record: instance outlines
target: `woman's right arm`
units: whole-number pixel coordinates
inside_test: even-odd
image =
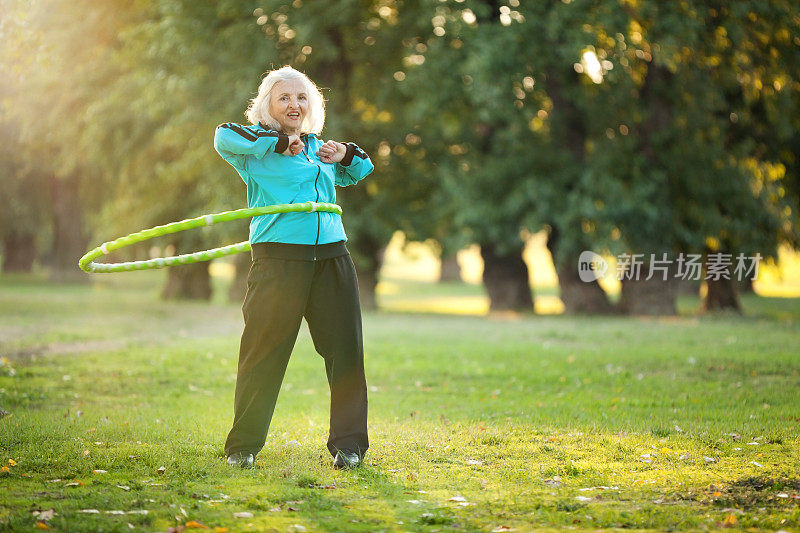
[[[223,123],[216,128],[214,142],[215,149],[222,157],[236,168],[243,168],[245,156],[251,155],[259,159],[270,153],[284,153],[288,150],[290,143],[290,138],[285,134],[273,131],[263,131],[233,123]]]

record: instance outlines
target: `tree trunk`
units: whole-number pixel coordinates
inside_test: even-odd
[[[737,287],[739,294],[753,294],[755,293],[753,285],[753,278],[746,277],[737,283]]]
[[[691,295],[698,296],[702,282],[698,280],[693,280],[678,278],[678,293],[681,295]]]
[[[741,309],[738,298],[735,282],[729,279],[722,278],[718,280],[706,279],[707,291],[703,303],[703,307],[704,311],[734,311],[741,314]]]
[[[533,301],[527,266],[522,258],[522,246],[517,247],[514,251],[501,255],[496,250],[496,246],[492,244],[481,244],[481,255],[484,261],[483,282],[490,300],[490,312],[504,311],[533,312]]]
[[[11,232],[3,237],[3,255],[2,272],[31,272],[36,255],[35,236],[32,232],[17,232],[12,229]]]
[[[252,262],[252,257],[250,253],[241,253],[234,256],[234,261],[235,273],[234,278],[228,290],[228,299],[232,302],[242,302],[245,296],[247,287],[247,280]]]
[[[363,267],[357,270],[358,283],[361,308],[368,310],[375,310],[378,308],[376,294],[376,289],[378,281],[378,274],[379,268],[367,268]]]
[[[707,289],[703,304],[703,311],[733,311],[741,314],[741,309],[738,298],[737,283],[734,279],[724,279],[724,275],[732,276],[731,268],[727,265],[717,264],[714,269],[716,274],[708,277],[711,278],[719,276],[720,279],[704,279]],[[710,262],[709,257],[710,252],[707,249],[704,266],[704,277],[709,275]]]
[[[662,274],[656,274],[650,280],[646,279],[650,269],[649,263],[645,262],[641,268],[641,275],[630,279],[623,278],[621,284],[621,296],[618,306],[621,312],[628,315],[671,316],[677,315],[677,308],[676,304],[679,284],[670,265],[665,281]]]
[[[554,138],[560,147],[567,149],[575,166],[571,170],[575,179],[568,179],[565,183],[566,194],[571,194],[582,168],[586,163],[586,126],[585,115],[570,95],[567,89],[580,83],[577,73],[567,65],[561,71],[549,71],[544,82],[553,103],[553,114],[552,129]],[[609,314],[614,312],[614,308],[609,301],[604,291],[597,281],[584,282],[580,279],[578,269],[578,260],[580,252],[574,253],[571,249],[566,253],[560,249],[561,231],[558,224],[550,222],[551,230],[548,236],[547,245],[553,259],[560,289],[560,295],[566,314]],[[587,244],[583,249],[590,249]],[[572,231],[581,232],[579,228]],[[567,225],[562,226],[568,230]]]
[[[53,244],[49,255],[52,280],[60,282],[89,282],[89,277],[78,268],[78,260],[86,253],[89,240],[84,230],[84,222],[83,211],[79,195],[79,179],[73,175],[65,178],[50,176],[50,187],[53,221]]]
[[[166,284],[161,294],[161,299],[171,299],[175,300],[188,299],[209,300],[212,294],[208,260],[203,262],[171,267],[168,270],[168,275]]]
[[[457,254],[458,250],[453,250],[442,245],[442,250],[440,256],[440,271],[439,282],[462,282],[461,269],[457,259]]]
[[[546,243],[553,259],[560,289],[560,296],[565,308],[565,314],[610,314],[615,311],[608,299],[605,292],[596,280],[588,282],[581,281],[578,270],[578,256],[574,256],[567,259],[559,261],[558,248],[560,233],[556,225],[551,225],[551,230]]]
[[[385,247],[375,238],[367,234],[363,234],[352,239],[348,243],[348,247],[355,265],[357,274],[361,308],[369,310],[374,310],[378,308],[376,296],[376,290]]]

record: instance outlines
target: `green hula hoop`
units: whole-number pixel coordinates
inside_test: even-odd
[[[170,257],[155,258],[148,260],[117,263],[95,263],[94,260],[115,250],[157,237],[200,227],[209,226],[216,223],[263,215],[296,212],[329,212],[341,215],[341,207],[335,204],[327,203],[305,202],[306,203],[285,204],[235,210],[201,216],[143,230],[102,244],[86,253],[79,261],[78,266],[87,273],[103,273],[154,269],[194,263],[243,252],[250,251],[251,247],[248,241],[213,249]]]

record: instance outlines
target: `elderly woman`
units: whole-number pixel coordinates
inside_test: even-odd
[[[368,447],[367,420],[367,394],[364,370],[360,307],[355,268],[345,245],[346,238],[340,214],[325,212],[276,214],[253,217],[250,226],[252,258],[243,310],[245,323],[240,345],[233,423],[224,448],[229,466],[252,467],[255,456],[264,445],[284,373],[300,327],[302,317],[306,318],[316,351],[324,358],[331,396],[328,448],[338,469],[359,466]],[[236,169],[246,185],[249,207],[306,202],[335,202],[335,186],[354,185],[373,171],[373,165],[365,153],[354,144],[319,140],[325,118],[324,101],[318,89],[304,74],[288,66],[267,73],[245,115],[252,125],[228,123],[216,127],[215,150]]]

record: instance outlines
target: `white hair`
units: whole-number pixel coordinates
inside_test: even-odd
[[[275,84],[282,81],[299,79],[305,84],[309,102],[308,109],[300,128],[302,133],[309,133],[320,134],[323,128],[325,119],[325,104],[322,95],[317,87],[304,73],[300,72],[289,66],[285,66],[279,69],[268,72],[260,84],[257,96],[252,99],[245,114],[248,120],[255,125],[261,123],[270,128],[280,130],[280,123],[269,114],[270,95]]]

